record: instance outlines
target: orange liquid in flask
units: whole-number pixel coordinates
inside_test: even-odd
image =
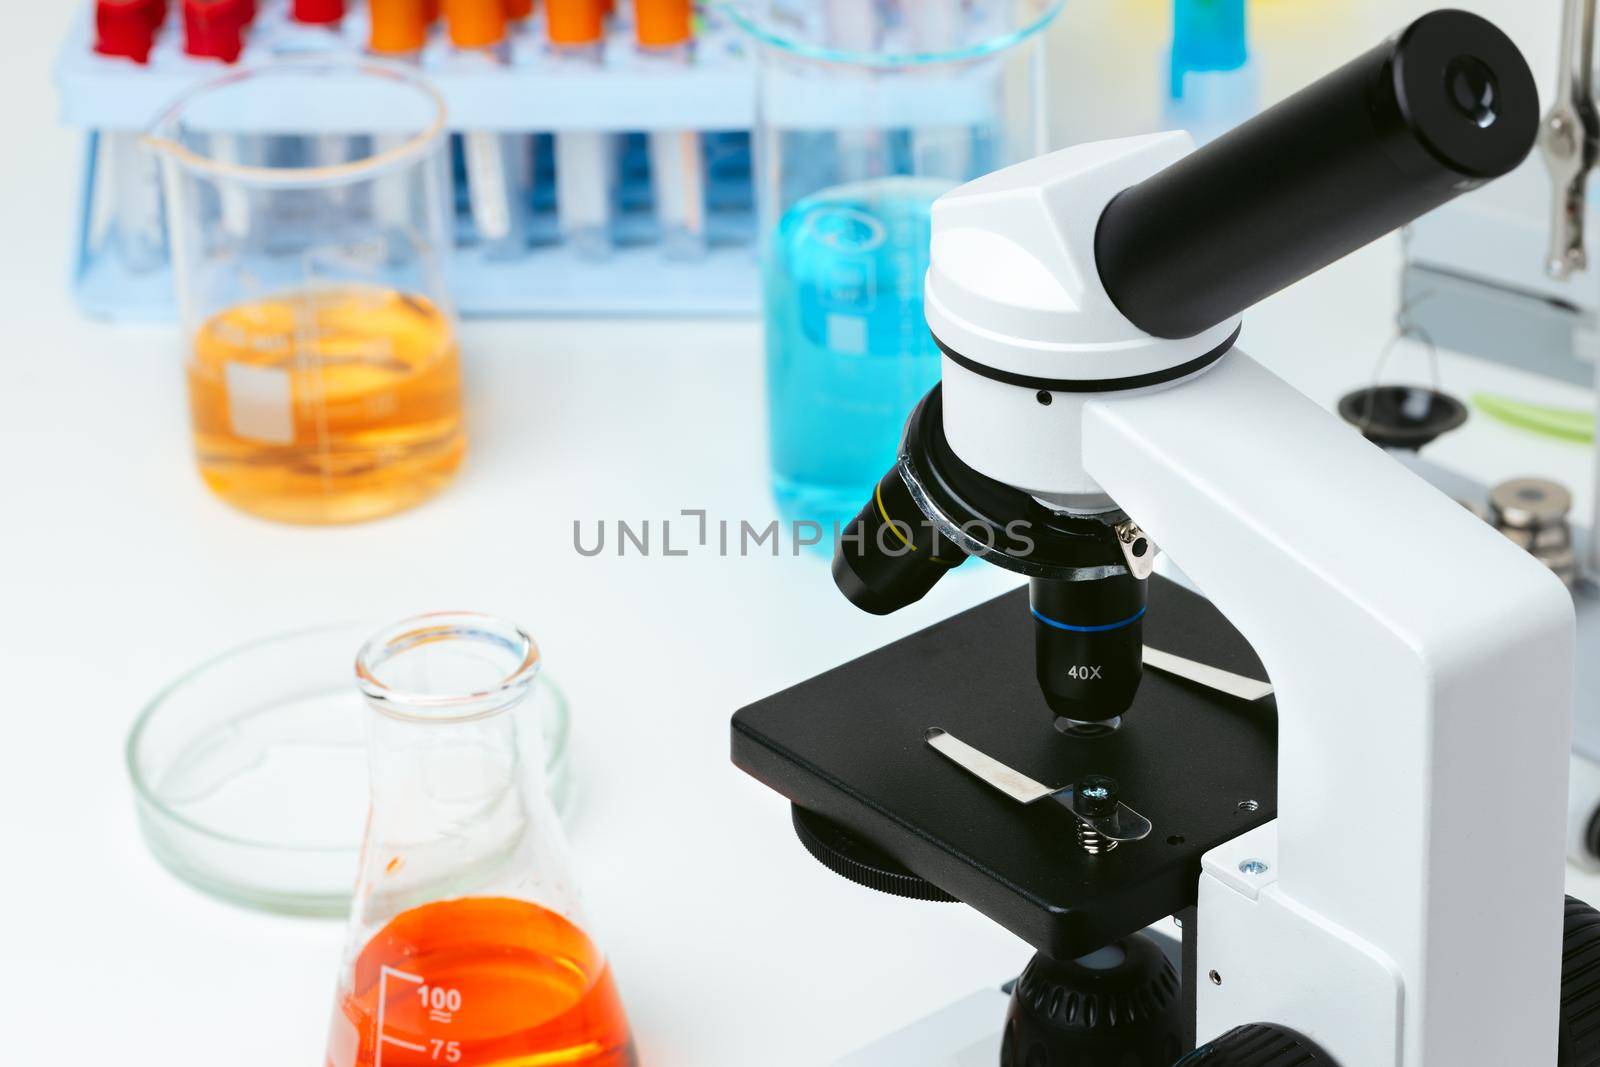
[[[364,947],[355,964],[353,987],[342,991],[329,1067],[595,1067],[637,1067],[627,1022],[609,967],[590,939],[573,923],[538,905],[506,898],[464,898],[428,904],[397,916]],[[337,1048],[339,1031],[359,1035],[353,1057]]]
[[[449,319],[427,299],[382,288],[355,285],[297,291],[234,306],[212,317],[198,330],[188,370],[192,422],[201,477],[224,499],[245,511],[283,521],[315,524],[360,521],[400,510],[433,495],[449,481],[465,454],[458,348]]]

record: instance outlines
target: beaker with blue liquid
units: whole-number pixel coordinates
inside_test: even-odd
[[[785,520],[818,522],[829,533],[853,518],[860,500],[894,458],[906,416],[939,379],[940,353],[923,319],[922,291],[929,258],[931,208],[938,196],[967,180],[1045,150],[1043,30],[1058,13],[1062,0],[742,0],[727,9],[754,42],[760,63],[757,176],[764,281],[770,456],[775,497]]]

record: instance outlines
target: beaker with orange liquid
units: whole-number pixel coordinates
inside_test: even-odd
[[[357,656],[357,680],[369,704],[368,744],[373,796],[328,1046],[326,1067],[637,1067],[629,1026],[607,961],[585,927],[568,869],[560,827],[540,781],[542,760],[527,758],[527,737],[518,742],[518,711],[539,670],[538,650],[528,633],[502,620],[468,613],[443,613],[406,620],[374,636]]]
[[[193,435],[201,477],[223,500],[252,514],[291,523],[339,523],[375,518],[421,502],[448,484],[465,454],[458,344],[441,268],[449,246],[443,101],[416,74],[374,64],[328,59],[286,62],[231,73],[184,95],[154,124],[148,142],[162,161],[175,278],[188,352],[186,365]]]

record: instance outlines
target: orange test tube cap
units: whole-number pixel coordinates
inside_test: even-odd
[[[405,55],[420,51],[426,43],[429,21],[427,0],[369,0],[370,25],[369,48],[373,53],[383,55]]]
[[[584,45],[599,42],[604,36],[604,6],[601,0],[547,0],[546,9],[547,31],[550,42],[559,45]]]
[[[688,42],[692,37],[691,21],[692,7],[691,0],[635,0],[636,39],[638,44],[645,47],[662,48],[674,47]]]
[[[456,47],[464,49],[485,48],[500,44],[506,37],[506,14],[504,0],[444,0],[442,7],[450,39]]]

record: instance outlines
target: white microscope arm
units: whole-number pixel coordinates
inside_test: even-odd
[[[1203,1036],[1266,1018],[1299,1029],[1348,1067],[1513,1067],[1555,1064],[1574,618],[1570,595],[1546,568],[1245,355],[1235,350],[1206,374],[1164,391],[1096,397],[1084,406],[1084,466],[1238,627],[1261,657],[1276,688],[1280,721],[1278,820],[1208,855],[1200,889],[1198,1031]]]

